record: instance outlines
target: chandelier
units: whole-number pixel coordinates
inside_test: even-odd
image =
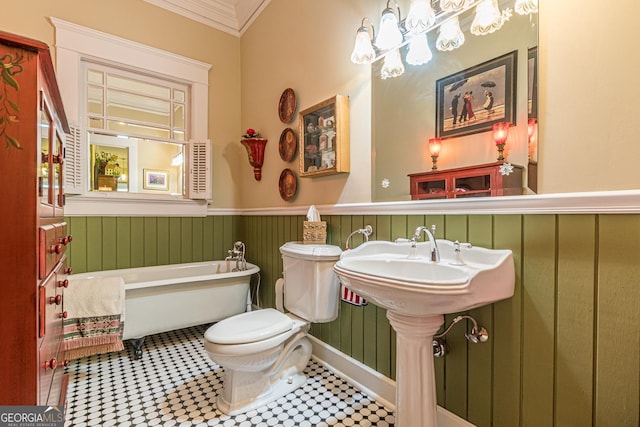
[[[382,58],[381,78],[386,79],[402,75],[405,70],[400,51],[403,46],[410,45],[404,61],[410,65],[422,65],[430,61],[433,57],[428,38],[431,32],[431,37],[436,37],[435,44],[436,49],[444,52],[456,49],[465,43],[465,35],[460,26],[459,16],[475,7],[473,20],[469,29],[470,33],[477,36],[489,34],[499,30],[512,15],[512,8],[500,9],[498,0],[411,0],[409,12],[406,18],[402,19],[401,12],[397,0],[393,0],[395,9],[390,6],[392,0],[387,0],[386,6],[381,15],[378,36],[368,18],[364,18],[356,34],[355,45],[351,55],[352,62],[356,64],[370,64]],[[528,15],[538,12],[538,0],[515,0],[513,8],[519,15]],[[368,24],[371,28],[370,34]]]

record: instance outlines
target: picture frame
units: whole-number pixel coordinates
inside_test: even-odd
[[[314,177],[349,172],[350,165],[349,150],[349,97],[344,95],[337,95],[303,110],[299,112],[299,177]]]
[[[474,134],[492,130],[492,124],[499,122],[510,122],[512,126],[516,124],[516,101],[517,51],[513,51],[440,79],[436,81],[436,136],[443,139]]]
[[[143,169],[144,180],[143,183],[143,188],[149,190],[168,190],[168,171],[161,170]]]
[[[538,78],[537,74],[538,64],[537,66],[538,58],[538,49],[536,45],[528,50],[528,118],[538,118],[538,96],[537,84]]]

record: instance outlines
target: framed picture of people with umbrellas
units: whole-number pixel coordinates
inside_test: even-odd
[[[436,137],[445,138],[474,134],[491,130],[494,123],[501,122],[509,122],[516,125],[516,96],[517,50],[506,54],[445,77],[436,81]]]

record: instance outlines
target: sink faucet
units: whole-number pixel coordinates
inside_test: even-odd
[[[411,240],[414,244],[420,237],[423,231],[427,236],[430,243],[430,258],[432,262],[440,262],[440,257],[439,250],[437,245],[435,237],[436,231],[436,226],[432,225],[430,230],[425,226],[418,226]]]

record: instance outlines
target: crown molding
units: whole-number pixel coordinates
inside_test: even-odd
[[[146,2],[227,33],[237,37],[241,36],[268,4],[271,0],[145,0]]]

